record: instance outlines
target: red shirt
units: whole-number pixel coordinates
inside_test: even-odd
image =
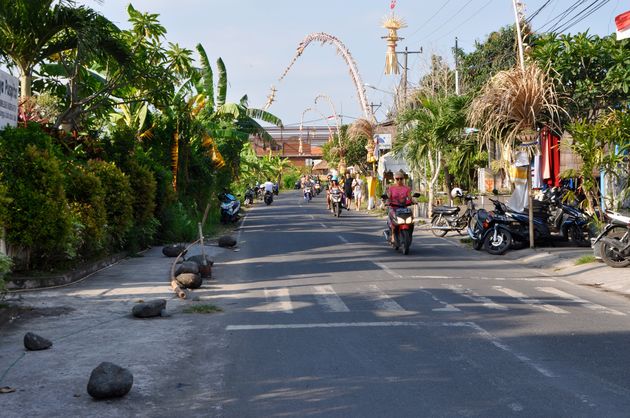
[[[411,203],[410,195],[411,191],[411,188],[405,185],[393,185],[389,187],[388,193],[391,204],[398,206],[405,206]]]

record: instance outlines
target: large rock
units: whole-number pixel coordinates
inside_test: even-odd
[[[160,316],[166,308],[166,299],[156,299],[134,305],[132,309],[132,314],[136,317],[140,318],[144,318]]]
[[[87,391],[92,398],[101,399],[105,399],[125,396],[131,390],[133,383],[133,375],[129,370],[108,362],[102,362],[99,366],[94,369],[91,373],[87,387]]]
[[[195,274],[199,273],[199,266],[195,261],[186,261],[180,264],[178,264],[175,270],[175,276],[177,276],[183,273],[191,273]]]
[[[196,289],[201,287],[203,281],[200,274],[188,273],[183,273],[175,277],[176,280],[182,287],[190,289]]]
[[[50,348],[53,344],[51,341],[34,333],[29,332],[24,335],[24,344],[25,348],[29,350],[34,351],[42,350]]]
[[[223,236],[218,239],[218,243],[219,247],[232,247],[236,246],[237,242],[236,239],[231,236]]]
[[[201,266],[203,263],[204,259],[204,255],[199,254],[186,258],[186,261],[191,261],[196,263]],[[213,258],[206,254],[205,255],[206,266],[207,265],[213,266],[214,262]]]
[[[186,253],[186,249],[184,245],[178,244],[174,244],[170,245],[164,246],[162,251],[164,256],[171,257],[176,257],[181,254],[183,255]]]

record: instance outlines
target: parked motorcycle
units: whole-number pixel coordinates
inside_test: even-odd
[[[618,213],[606,211],[606,215],[608,219],[608,223],[594,241],[593,246],[601,245],[600,255],[603,261],[608,265],[615,268],[627,267],[630,263],[630,217]]]
[[[432,211],[431,228],[432,233],[438,237],[443,237],[450,231],[456,231],[461,234],[463,230],[468,227],[475,214],[476,210],[473,200],[477,198],[471,195],[463,195],[463,191],[458,188],[454,188],[450,195],[454,198],[463,198],[467,206],[466,212],[460,214],[460,206],[440,206],[434,207]]]
[[[343,193],[337,188],[331,189],[330,196],[331,208],[332,212],[335,217],[340,217],[342,211]]]
[[[218,194],[218,198],[220,202],[220,221],[224,224],[232,222],[236,222],[239,218],[239,212],[241,207],[240,202],[235,196],[226,192]]]
[[[264,195],[264,201],[267,206],[271,205],[271,204],[273,201],[273,194],[274,193],[266,191]]]
[[[412,211],[407,204],[396,204],[388,203],[391,209],[388,216],[388,227],[385,231],[385,237],[395,250],[402,249],[404,255],[408,255],[410,251],[414,227],[414,219]],[[420,196],[419,193],[416,193],[412,196],[416,198]],[[387,195],[383,194],[381,199],[387,199]],[[390,238],[393,232],[393,240]]]

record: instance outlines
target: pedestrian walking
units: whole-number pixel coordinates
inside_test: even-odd
[[[359,211],[361,207],[363,198],[363,182],[361,179],[359,174],[357,172],[356,177],[352,182],[353,192],[353,196],[355,203],[357,212],[358,211]]]
[[[352,204],[353,186],[353,180],[350,173],[346,173],[344,181],[343,190],[346,197],[346,202],[345,202],[347,210],[349,211]]]

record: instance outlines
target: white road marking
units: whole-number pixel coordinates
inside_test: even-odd
[[[324,228],[328,228],[327,225],[323,224],[325,223],[320,223],[320,225]]]
[[[309,216],[313,221],[315,219],[314,215],[309,215]]]
[[[412,275],[408,278],[419,279],[431,279],[454,280],[471,280],[500,281],[513,281],[536,282],[555,282],[556,280],[552,278],[516,278],[494,277],[474,277],[469,276],[465,277],[450,276],[426,275]]]
[[[501,287],[503,286],[493,286],[493,288],[514,298],[518,300],[523,303],[534,306],[539,307],[544,310],[552,313],[561,314],[568,314],[569,312],[559,307],[552,305],[547,304],[537,299],[528,297],[524,294],[512,289]]]
[[[353,322],[331,323],[290,324],[272,324],[250,325],[230,325],[226,326],[226,331],[257,330],[290,329],[326,328],[360,327],[393,327],[408,326],[408,327],[425,325],[423,323],[417,322],[393,321],[386,322]]]
[[[443,305],[443,307],[441,308],[433,308],[432,311],[439,312],[454,312],[461,311],[460,309],[449,304],[441,300],[427,290],[421,289],[420,291],[427,294],[435,301]]]
[[[289,291],[287,288],[269,289],[265,288],[264,292],[267,300],[269,302],[268,306],[266,310],[269,311],[291,313],[293,313],[293,309],[291,300],[289,295]]]
[[[342,236],[340,235],[338,235],[338,238],[343,242],[347,244],[349,244],[349,241]]]
[[[368,285],[369,289],[375,293],[376,293],[374,301],[377,306],[380,310],[392,312],[405,312],[405,309],[400,306],[396,301],[392,299],[383,292],[378,286],[374,285]]]
[[[536,287],[536,289],[544,292],[568,299],[573,302],[578,303],[589,309],[597,312],[620,316],[626,316],[626,314],[622,312],[597,304],[591,302],[574,295],[570,294],[559,289],[554,288],[550,287]]]
[[[349,312],[349,309],[346,305],[330,285],[325,285],[323,286],[314,286],[315,292],[315,296],[319,303],[325,307],[329,312]]]
[[[392,327],[426,327],[430,326],[445,327],[464,327],[472,329],[485,339],[489,341],[496,347],[514,356],[521,362],[534,369],[544,376],[551,378],[555,377],[555,374],[538,364],[529,358],[516,352],[502,341],[480,326],[473,322],[439,322],[435,323],[404,321],[384,321],[382,322],[351,322],[329,323],[264,324],[250,325],[229,325],[225,327],[226,331],[274,330],[293,329],[336,328],[345,328]]]
[[[517,359],[533,368],[537,371],[544,376],[551,378],[556,377],[552,372],[541,366],[526,356],[523,355],[516,352],[510,347],[504,343],[497,337],[496,337],[486,330],[480,326],[473,322],[468,322],[463,324],[464,325],[469,326],[478,331],[478,333],[488,340],[494,345],[498,348],[511,354],[517,358]]]
[[[396,273],[387,266],[384,264],[379,262],[373,261],[372,261],[376,266],[383,270],[390,275],[395,278],[402,278],[402,276],[400,274]]]
[[[470,289],[465,289],[460,285],[442,284],[447,288],[462,296],[474,301],[482,304],[485,308],[506,311],[510,309],[505,306],[498,304],[490,299],[484,296],[482,296],[474,292]]]

